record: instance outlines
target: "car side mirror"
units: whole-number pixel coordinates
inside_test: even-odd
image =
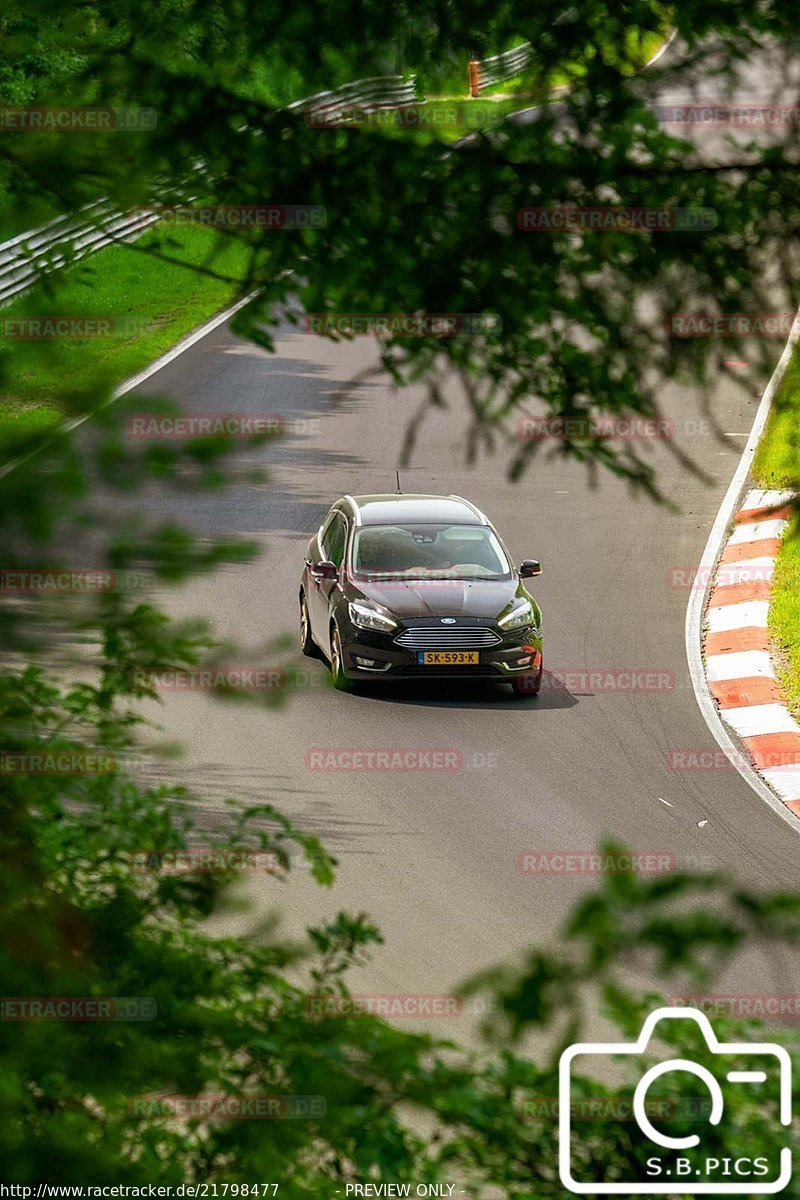
[[[538,560],[526,559],[520,563],[519,574],[520,578],[526,578],[539,576],[542,572],[542,568],[541,564]]]
[[[317,579],[336,580],[338,575],[338,570],[335,564],[329,560],[324,560],[312,566],[311,571],[312,575]]]

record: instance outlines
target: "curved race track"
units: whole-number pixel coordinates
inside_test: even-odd
[[[631,497],[623,484],[604,476],[592,491],[582,468],[541,459],[518,485],[507,482],[501,460],[465,467],[458,408],[431,417],[403,481],[404,491],[460,492],[488,511],[517,558],[537,556],[545,568],[536,590],[544,611],[546,666],[564,671],[641,669],[661,677],[661,688],[616,695],[571,677],[568,690],[546,690],[537,701],[517,702],[502,690],[405,689],[343,696],[325,687],[325,665],[310,662],[308,682],[280,711],[244,709],[195,695],[170,696],[165,728],[186,743],[189,769],[180,773],[220,807],[224,793],[277,802],[300,823],[321,835],[341,862],[333,894],[318,888],[299,870],[284,887],[252,876],[245,885],[256,909],[230,921],[254,926],[279,902],[292,933],[342,907],[369,910],[388,942],[352,984],[355,991],[446,993],[467,974],[550,934],[591,880],[558,875],[523,876],[516,867],[521,851],[587,851],[611,833],[639,853],[671,854],[680,865],[727,868],[752,885],[800,885],[797,835],[732,771],[673,771],[668,764],[669,749],[716,747],[695,702],[683,653],[687,589],[670,585],[674,568],[688,572],[697,563],[753,418],[759,397],[733,374],[705,395],[726,435],[721,441],[699,419],[700,395],[692,389],[665,385],[661,399],[679,442],[713,477],[708,485],[689,474],[663,446],[652,446],[662,488],[681,506],[677,513]],[[280,447],[247,454],[270,465],[270,486],[242,484],[189,503],[153,494],[152,507],[209,532],[246,533],[264,548],[256,562],[192,584],[168,600],[173,612],[214,614],[217,630],[251,644],[295,628],[297,585],[306,542],[332,500],[345,492],[391,491],[403,436],[417,400],[379,383],[352,383],[373,358],[367,338],[342,347],[284,328],[273,356],[235,337],[223,325],[158,373],[139,392],[169,394],[189,412],[279,412],[300,423]],[[313,772],[306,769],[306,751],[319,747],[453,747],[463,754],[462,770],[448,773]],[[749,65],[760,87],[770,83],[770,55]]]

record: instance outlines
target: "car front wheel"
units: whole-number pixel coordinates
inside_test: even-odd
[[[543,672],[543,663],[540,663],[539,670],[535,673],[525,674],[517,677],[512,680],[512,688],[516,696],[521,697],[529,697],[538,695],[541,688]]]
[[[304,591],[300,596],[300,641],[302,653],[309,657],[318,657],[319,653],[311,634],[311,628],[308,610],[307,600]]]
[[[351,682],[344,671],[344,659],[340,634],[336,625],[331,626],[331,651],[330,662],[332,679],[335,689],[345,691],[351,689]]]

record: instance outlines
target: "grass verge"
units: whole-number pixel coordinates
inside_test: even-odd
[[[197,226],[170,231],[168,246],[163,234],[147,231],[134,246],[110,246],[43,283],[0,312],[0,452],[4,453],[30,434],[51,426],[67,415],[92,408],[92,402],[160,356],[186,334],[235,300],[246,268],[248,246],[234,238],[222,240],[217,232]],[[67,316],[86,320],[79,337],[30,337],[34,321]],[[142,252],[156,243],[158,236],[174,262]],[[218,279],[196,270],[200,266],[228,278]]]
[[[634,28],[627,33],[623,53],[619,58],[619,65],[623,74],[629,75],[641,71],[666,41],[669,35],[667,27],[664,31],[644,32]],[[512,93],[516,97],[527,94],[536,94],[531,91],[534,81],[529,74],[524,73],[512,79],[496,84],[486,89],[481,95],[488,97]],[[586,70],[585,64],[578,62],[568,71],[558,72],[553,75],[550,81],[551,89],[569,85],[574,78],[582,76]],[[609,52],[610,48],[606,48],[606,56]]]
[[[134,245],[110,246],[42,283],[0,313],[0,453],[7,457],[29,436],[53,426],[66,415],[92,409],[92,401],[147,365],[192,329],[232,302],[239,292],[238,282],[245,274],[247,247],[237,240],[222,241],[214,231],[188,227],[170,236],[170,262],[143,252],[164,234],[146,233]],[[507,95],[499,95],[513,80],[489,90],[475,101],[461,96],[433,97],[420,105],[421,123],[449,142],[473,131],[495,127],[527,97],[523,75]],[[18,336],[21,319],[59,317],[66,315],[106,322],[92,335],[24,340]],[[625,49],[638,62],[646,62],[665,37],[659,33],[643,35],[632,29]],[[227,279],[215,278],[192,269],[204,265]]]
[[[444,115],[438,131],[442,139],[453,141],[471,132],[488,130],[500,124],[506,115],[526,107],[543,104],[558,98],[558,89],[568,86],[572,79],[584,73],[585,68],[578,63],[571,76],[565,72],[554,75],[547,87],[543,88],[540,79],[529,72],[486,88],[477,98],[470,98],[462,94],[444,94],[430,95],[421,105],[421,110],[430,109],[429,126],[435,130],[437,109]],[[627,74],[641,70],[667,41],[669,32],[666,26],[664,31],[646,33],[633,29],[626,40],[625,61]],[[455,111],[455,120],[447,118],[444,113]],[[464,91],[468,91],[468,76],[464,74]]]
[[[768,623],[775,664],[779,678],[794,716],[800,719],[800,511],[795,511],[780,548],[775,571]],[[752,474],[756,486],[762,488],[789,489],[800,493],[800,348],[796,348],[775,399],[767,425],[754,459]]]

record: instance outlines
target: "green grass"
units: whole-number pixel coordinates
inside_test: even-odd
[[[181,337],[237,298],[239,283],[213,278],[191,269],[202,265],[237,282],[244,276],[248,248],[233,238],[222,241],[214,231],[191,227],[171,231],[164,249],[181,263],[167,262],[128,246],[111,246],[48,281],[0,312],[2,335],[0,339],[0,442],[6,448],[26,435],[58,422],[64,415],[87,410],[109,390],[165,352]],[[9,334],[9,319],[62,315],[111,319],[115,333],[77,339],[19,340]],[[153,246],[157,235],[151,230],[136,242],[139,247]],[[134,325],[135,331],[119,327],[120,322]]]
[[[456,141],[474,132],[497,128],[503,121],[506,115],[523,107],[522,97],[484,98],[473,99],[463,97],[437,98],[419,103],[415,119],[418,128],[444,141],[451,142]],[[387,128],[396,136],[405,138],[412,127],[401,124],[404,119],[401,109],[396,127],[389,123],[388,113],[384,118]],[[542,101],[548,97],[539,97]]]
[[[428,96],[421,107],[457,109],[457,118],[453,121],[444,121],[438,128],[431,119],[430,127],[438,130],[438,136],[447,141],[455,141],[471,132],[486,130],[497,127],[507,114],[533,105],[546,103],[556,98],[556,89],[569,84],[570,80],[582,74],[586,68],[578,63],[569,76],[566,72],[554,74],[547,87],[543,87],[541,79],[528,72],[485,89],[478,98],[472,98],[458,91],[459,85],[451,78],[447,90],[457,94],[438,94]],[[626,73],[632,73],[646,64],[667,39],[668,33],[666,26],[662,31],[642,35],[636,29],[629,33],[626,46]],[[465,94],[468,89],[467,73],[465,68],[463,83]]]
[[[775,650],[774,659],[780,683],[783,688],[793,715],[800,718],[800,520],[794,515],[779,552],[773,583],[773,590],[768,618],[768,625],[771,642]]]
[[[567,70],[556,72],[550,77],[547,87],[543,89],[539,67],[536,74],[529,71],[481,90],[480,99],[530,99],[541,102],[555,88],[567,85],[575,78],[585,73],[586,67],[583,62],[577,62]],[[632,74],[644,67],[669,37],[669,24],[665,23],[663,30],[642,33],[638,28],[628,31],[620,65],[624,74]],[[454,99],[467,93],[469,85],[467,67],[465,63],[462,77],[451,77],[445,90],[456,95],[438,95],[429,99]],[[608,56],[611,47],[607,47],[605,52]]]
[[[455,109],[457,115],[453,122],[445,118],[439,127],[431,118],[430,127],[437,130],[444,140],[454,141],[473,131],[486,130],[497,127],[507,114],[528,106],[545,103],[553,98],[554,89],[567,84],[570,78],[565,74],[554,77],[549,87],[544,89],[530,74],[525,74],[483,90],[479,98],[472,98],[463,95],[429,96],[420,108],[447,110]],[[637,31],[632,31],[626,49],[631,61],[641,67],[652,57],[668,36],[666,32],[650,33],[640,36]],[[584,68],[577,66],[572,77],[581,74]],[[465,73],[465,92],[468,86]]]
[[[61,215],[54,202],[49,202],[43,198],[37,198],[36,203],[30,203],[28,196],[25,203],[21,203],[16,197],[10,196],[0,187],[0,243],[35,229]]]
[[[793,714],[800,719],[800,515],[796,512],[785,534],[777,560],[768,620],[768,625],[778,676]],[[800,352],[796,348],[777,394],[769,419],[754,460],[752,474],[756,487],[790,489],[800,492]]]
[[[767,425],[754,459],[752,473],[759,487],[800,490],[800,354],[796,349],[778,390]]]
[[[198,227],[171,231],[169,254],[180,259],[184,266],[140,252],[159,236],[150,231],[137,241],[136,247],[112,246],[50,279],[1,312],[0,321],[30,316],[84,316],[141,322],[139,333],[56,340],[16,340],[0,330],[0,448],[6,454],[29,435],[56,424],[65,414],[86,411],[113,387],[148,364],[208,317],[227,306],[239,292],[237,281],[244,277],[248,248],[234,238],[222,243],[215,233]],[[525,93],[526,80],[523,76],[490,89],[476,101],[463,96],[430,97],[429,108],[453,108],[454,117],[430,126],[442,138],[452,142],[474,130],[493,128],[525,99],[543,102],[548,95]],[[640,36],[634,29],[625,50],[643,64],[665,38],[661,33]],[[211,278],[190,268],[205,265],[234,282]]]

